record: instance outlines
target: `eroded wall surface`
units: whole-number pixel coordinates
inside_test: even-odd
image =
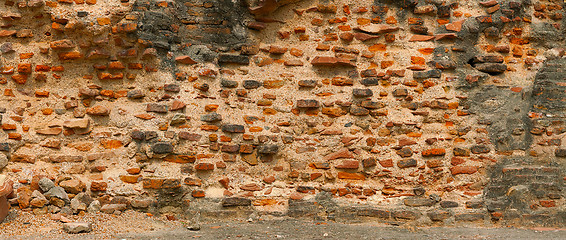
[[[446,1],[439,0],[311,1],[176,0],[172,1],[136,0],[107,1],[95,0],[30,0],[1,2],[0,56],[2,66],[0,77],[2,124],[0,170],[16,181],[17,196],[10,201],[14,207],[40,214],[50,213],[79,214],[84,211],[111,213],[132,209],[181,217],[224,218],[245,218],[266,215],[300,217],[346,221],[375,220],[393,223],[412,221],[421,224],[463,224],[564,226],[565,214],[564,191],[566,147],[562,147],[565,129],[566,63],[564,57],[563,1],[532,0]]]

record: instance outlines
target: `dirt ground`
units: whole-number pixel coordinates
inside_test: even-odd
[[[423,228],[404,226],[394,226],[377,223],[344,224],[331,222],[318,222],[283,218],[277,219],[245,221],[240,222],[234,221],[203,223],[199,224],[201,230],[195,231],[188,230],[187,226],[195,226],[191,222],[183,220],[168,220],[164,217],[154,217],[143,213],[128,211],[118,215],[101,214],[80,216],[68,219],[74,221],[84,221],[93,223],[93,232],[71,235],[63,232],[61,220],[57,220],[57,216],[49,215],[36,216],[30,213],[12,211],[11,215],[5,222],[0,224],[0,239],[133,239],[269,239],[420,239],[562,239],[566,239],[566,229],[535,228],[531,229],[505,228],[440,227]]]

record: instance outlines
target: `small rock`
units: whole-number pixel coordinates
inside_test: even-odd
[[[151,148],[152,152],[156,153],[157,154],[165,154],[173,152],[173,146],[171,143],[165,142],[156,142]]]
[[[86,188],[85,184],[81,181],[76,179],[73,179],[69,180],[61,181],[59,184],[59,186],[63,188],[66,192],[74,194],[77,194],[81,192]]]
[[[222,120],[222,116],[219,114],[215,112],[211,112],[213,113],[206,114],[201,116],[201,121],[208,122],[213,122],[220,121]]]
[[[8,159],[6,155],[4,154],[0,154],[0,170],[7,166],[8,162]]]
[[[432,206],[437,202],[429,198],[413,197],[409,197],[411,198],[407,198],[404,200],[404,204],[408,206],[415,207],[428,206]]]
[[[300,80],[298,83],[299,86],[302,87],[308,88],[312,88],[317,86],[317,81],[315,80]]]
[[[417,187],[413,188],[413,191],[416,196],[421,196],[427,191],[424,188],[419,186],[420,187]]]
[[[320,107],[319,101],[311,99],[307,99],[305,100],[297,100],[297,107],[300,108],[316,108]]]
[[[80,222],[76,222],[74,223],[64,223],[63,226],[63,230],[68,233],[73,234],[84,232],[88,233],[89,232],[92,230],[92,224],[90,223]]]
[[[262,83],[258,81],[254,80],[245,80],[243,83],[243,87],[246,89],[254,89],[258,88],[262,86]]]
[[[475,68],[480,71],[492,74],[497,74],[505,72],[507,70],[507,66],[505,64],[499,63],[481,63],[475,65]]]
[[[168,107],[169,106],[155,103],[149,103],[148,105],[147,103],[146,111],[149,112],[163,113],[167,113],[168,111]]]
[[[145,140],[145,133],[142,131],[137,130],[133,130],[130,134],[130,137],[131,135],[132,139],[139,140]]]
[[[413,74],[413,78],[415,79],[419,79],[436,78],[440,78],[441,76],[441,70],[437,69],[435,69],[433,70],[426,71],[420,72],[414,72]]]
[[[266,144],[268,145],[264,145],[258,146],[257,151],[258,149],[258,153],[263,154],[273,154],[277,153],[279,149],[278,145],[270,144]]]
[[[234,133],[244,133],[245,131],[245,129],[243,125],[229,124],[227,124],[222,126],[222,130],[223,132]]]
[[[163,89],[168,92],[180,92],[180,86],[177,84],[166,84]]]
[[[370,89],[353,89],[353,91],[352,92],[354,97],[369,97],[373,96],[373,91]]]
[[[379,85],[379,79],[375,77],[370,77],[372,78],[365,78],[360,81],[361,84],[365,86],[375,86]]]
[[[222,87],[227,88],[236,88],[238,86],[238,82],[232,80],[222,79],[220,83]]]
[[[101,205],[99,201],[97,200],[93,200],[95,201],[91,202],[87,209],[87,212],[92,213],[96,213],[100,211],[101,207]]]
[[[89,123],[89,119],[72,119],[64,121],[63,126],[67,128],[78,128],[83,129],[88,127]]]
[[[452,201],[441,201],[440,204],[441,207],[444,208],[454,208],[459,206],[460,205],[456,202]]]
[[[440,202],[442,200],[440,196],[436,194],[430,194],[429,197],[430,199],[436,202]]]
[[[449,212],[440,210],[435,210],[428,213],[427,214],[432,221],[442,221],[450,217],[451,214]]]
[[[201,229],[200,224],[196,223],[192,224],[187,227],[188,230],[195,231],[199,231]]]
[[[76,197],[71,200],[70,206],[73,210],[74,212],[85,211],[87,209],[87,205],[84,203],[83,203],[76,198]]]
[[[246,198],[236,197],[229,197],[231,198],[226,198],[222,200],[222,205],[223,207],[242,206],[250,206],[251,204],[251,200]]]
[[[100,208],[100,211],[104,213],[111,214],[115,213],[117,211],[123,211],[127,209],[127,205],[125,204],[107,204],[101,207],[103,208]]]
[[[65,202],[69,202],[69,198],[67,194],[63,188],[59,186],[54,186],[56,187],[52,187],[49,191],[44,194],[47,198],[57,198],[64,201]]]
[[[170,124],[171,125],[175,125],[182,124],[186,122],[186,116],[184,114],[180,113],[176,113],[172,118]]]
[[[86,109],[86,113],[90,115],[99,116],[108,116],[110,113],[110,109],[107,108],[103,106],[98,105],[100,106],[96,106],[92,107]]]
[[[400,168],[416,167],[417,165],[417,161],[415,159],[411,158],[409,159],[402,159],[398,161],[397,166]]]
[[[13,44],[10,42],[6,42],[8,43],[4,43],[1,47],[0,45],[0,52],[3,54],[14,52],[16,51],[13,48]]]
[[[244,65],[249,65],[249,56],[242,55],[228,54],[220,54],[218,57],[218,63],[232,63]]]
[[[132,99],[140,99],[145,97],[145,95],[141,90],[137,89],[134,89],[136,90],[132,90],[128,91],[127,96],[127,98]]]
[[[40,179],[38,183],[41,190],[41,191],[46,192],[47,192],[52,189],[51,188],[55,187],[55,184],[49,178],[45,178]]]

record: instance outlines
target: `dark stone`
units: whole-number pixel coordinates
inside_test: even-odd
[[[8,151],[10,151],[10,147],[9,143],[0,143],[0,151],[10,152]]]
[[[436,69],[447,70],[454,69],[456,68],[456,64],[453,60],[447,59],[438,59],[440,60],[431,61],[430,64],[431,65],[435,67]]]
[[[254,89],[258,88],[262,86],[262,83],[258,81],[254,80],[245,80],[243,83],[243,87],[246,89]]]
[[[408,206],[414,207],[429,206],[433,206],[437,202],[429,198],[415,197],[409,197],[404,199],[404,204]]]
[[[394,97],[404,97],[408,96],[408,90],[403,88],[398,88],[400,89],[395,89],[392,94],[393,94]]]
[[[240,148],[240,145],[236,144],[225,144],[221,146],[221,150],[222,152],[231,153],[235,153],[239,152]]]
[[[205,92],[209,90],[210,87],[209,84],[205,83],[198,83],[193,86],[197,89]]]
[[[180,86],[177,84],[167,84],[164,86],[164,90],[168,92],[180,92]]]
[[[416,167],[417,165],[417,161],[415,159],[409,158],[411,159],[402,159],[398,161],[397,166],[400,168]]]
[[[420,72],[414,72],[413,74],[413,78],[415,79],[419,79],[436,78],[440,78],[441,76],[442,71],[438,69],[434,69],[432,70]]]
[[[413,154],[413,152],[411,148],[409,147],[405,147],[401,149],[396,151],[396,153],[400,156],[404,158],[409,157],[411,157]]]
[[[471,152],[475,154],[488,153],[490,152],[490,148],[488,146],[484,145],[476,145],[472,147],[471,148]]]
[[[222,79],[220,82],[221,86],[225,88],[236,88],[238,86],[238,82],[232,80]]]
[[[219,114],[215,112],[211,112],[213,113],[204,114],[206,115],[201,115],[201,121],[208,122],[213,122],[220,121],[222,120],[222,116]]]
[[[376,102],[368,100],[364,101],[363,100],[360,104],[360,106],[365,108],[372,109],[378,109],[382,108],[386,106],[384,103],[380,102]]]
[[[298,83],[299,87],[311,88],[316,87],[317,83],[317,81],[315,80],[300,80]]]
[[[558,157],[566,157],[566,149],[565,149],[559,148],[561,149],[556,149],[555,152],[555,156]]]
[[[440,18],[450,18],[452,6],[448,4],[444,5],[441,5],[437,6],[437,16]]]
[[[482,200],[471,200],[465,203],[467,208],[476,209],[483,208],[484,206],[484,201]]]
[[[449,212],[440,210],[434,210],[436,211],[428,212],[427,214],[429,218],[433,221],[442,221],[450,217],[451,214]]]
[[[69,204],[70,200],[67,194],[63,188],[59,186],[54,186],[56,187],[52,187],[48,192],[44,193],[44,196],[49,199],[53,198],[57,198],[62,200]]]
[[[0,47],[0,51],[3,55],[4,54],[15,52],[14,48],[13,50],[13,44],[11,42],[7,42],[3,44]]]
[[[171,143],[165,142],[156,142],[158,143],[154,143],[151,148],[152,152],[158,154],[165,154],[173,152],[173,146]]]
[[[278,145],[272,144],[265,144],[267,145],[262,145],[257,147],[258,153],[263,154],[274,154],[278,152],[279,150],[279,149]]]
[[[411,25],[410,28],[411,32],[418,34],[424,35],[428,35],[428,28],[424,26],[418,25]]]
[[[305,193],[314,192],[315,190],[315,188],[311,186],[297,186],[297,189],[296,187],[297,192]]]
[[[128,91],[127,96],[127,98],[132,99],[140,99],[146,96],[145,95],[141,90],[135,89],[137,90],[132,90]]]
[[[365,86],[375,86],[379,85],[379,78],[373,77],[371,78],[366,78],[361,80],[360,83]]]
[[[88,12],[86,11],[77,11],[77,16],[80,17],[84,17],[88,16]]]
[[[420,187],[417,187],[413,188],[413,193],[417,196],[421,196],[425,194],[426,192],[426,190],[422,187],[418,186]]]
[[[163,113],[167,113],[168,111],[168,106],[166,105],[154,103],[148,103],[147,106],[146,111],[149,112]]]
[[[375,209],[376,208],[363,207],[365,208],[360,208],[356,209],[357,214],[358,216],[371,217],[383,219],[388,219],[391,217],[391,213],[389,211],[385,210]]]
[[[187,132],[182,131],[184,132],[178,132],[179,139],[187,140],[192,141],[198,141],[200,140],[202,136],[199,134]]]
[[[436,202],[440,202],[442,200],[440,196],[436,194],[430,194],[429,197],[430,199]]]
[[[493,74],[497,74],[505,72],[507,70],[507,66],[505,64],[499,63],[479,63],[481,64],[476,64],[475,67],[478,70],[482,72]]]
[[[83,88],[79,89],[79,95],[83,98],[93,98],[99,95],[100,94],[98,90],[96,89],[86,89]]]
[[[440,204],[441,207],[444,208],[455,208],[459,206],[460,205],[456,202],[452,201],[441,201]]]
[[[349,111],[351,115],[358,116],[366,116],[370,113],[368,109],[360,107],[355,106],[351,106],[353,107],[350,107],[350,111]]]
[[[229,124],[225,124],[227,125],[223,125],[221,129],[222,129],[223,132],[234,133],[244,133],[245,131],[245,129],[243,125]]]
[[[300,108],[316,108],[320,107],[320,103],[316,100],[311,99],[307,99],[305,100],[297,100],[297,107]]]
[[[418,218],[419,214],[417,212],[406,210],[397,210],[392,212],[392,217],[396,219],[410,220],[414,220]]]
[[[352,93],[354,97],[369,97],[373,96],[373,91],[370,89],[353,89]]]
[[[461,148],[454,148],[453,150],[454,156],[470,156],[470,150]]]
[[[365,168],[373,167],[376,166],[377,160],[374,158],[367,158],[363,160],[362,161],[362,166]]]
[[[229,197],[231,198],[226,198],[222,200],[222,206],[225,207],[244,206],[250,206],[251,204],[251,200],[246,198],[236,197]]]
[[[244,55],[224,54],[220,54],[218,57],[218,63],[232,63],[244,65],[249,65],[249,56]]]
[[[145,140],[145,133],[141,131],[137,130],[133,130],[130,134],[132,138],[133,139],[142,141]]]
[[[486,36],[488,38],[498,38],[500,35],[500,30],[498,28],[494,27],[489,27],[484,30],[485,37]]]

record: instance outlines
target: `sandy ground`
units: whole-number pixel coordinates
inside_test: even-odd
[[[201,223],[198,231],[187,230],[187,226],[193,226],[193,224],[184,220],[168,220],[164,217],[149,216],[143,213],[128,211],[118,215],[97,214],[93,215],[75,216],[69,220],[76,221],[84,221],[93,223],[93,231],[88,233],[69,235],[62,231],[62,221],[52,219],[53,215],[44,215],[36,216],[32,214],[13,210],[8,219],[0,225],[0,239],[149,239],[276,239],[439,239],[566,239],[566,229],[537,228],[533,229],[502,228],[440,227],[421,228],[402,226],[391,226],[378,223],[345,224],[330,222],[317,222],[292,219],[258,220],[250,222],[229,221],[225,222]]]

